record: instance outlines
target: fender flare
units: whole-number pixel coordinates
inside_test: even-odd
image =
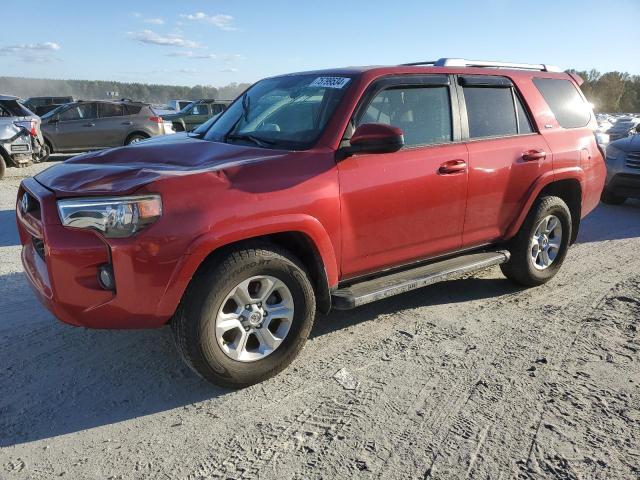
[[[585,192],[584,188],[585,174],[583,169],[579,167],[568,167],[552,171],[550,171],[540,176],[528,191],[526,201],[523,205],[518,216],[507,230],[505,236],[505,240],[509,240],[515,236],[521,227],[533,204],[540,194],[543,189],[552,183],[563,180],[576,180],[581,184],[582,198],[583,202]]]
[[[159,316],[169,317],[173,315],[189,283],[199,267],[211,253],[236,242],[245,241],[269,235],[281,233],[302,233],[310,240],[320,257],[324,268],[327,282],[329,287],[337,285],[339,277],[337,257],[329,235],[319,221],[314,217],[303,214],[289,214],[276,217],[271,217],[261,220],[252,219],[216,227],[194,240],[178,263],[174,271],[156,311]]]

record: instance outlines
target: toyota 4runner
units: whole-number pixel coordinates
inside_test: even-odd
[[[183,358],[200,376],[220,385],[242,388],[278,373],[294,359],[307,339],[317,312],[350,308],[497,264],[510,280],[529,287],[542,284],[558,273],[583,218],[599,201],[606,173],[603,156],[595,138],[596,119],[579,89],[580,78],[549,66],[443,59],[435,62],[386,67],[347,68],[279,76],[256,82],[204,131],[142,142],[136,145],[78,156],[23,181],[16,201],[24,270],[39,298],[62,322],[92,328],[150,328],[170,324]]]

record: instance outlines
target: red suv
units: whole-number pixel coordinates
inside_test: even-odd
[[[540,285],[556,275],[584,217],[598,204],[605,177],[605,164],[594,134],[596,120],[579,88],[580,78],[548,66],[444,59],[412,65],[339,69],[287,75],[260,80],[236,100],[208,129],[76,157],[23,181],[18,194],[17,214],[25,272],[42,302],[63,322],[91,328],[152,328],[170,323],[185,361],[204,378],[221,385],[241,388],[279,373],[298,354],[311,329],[316,311],[351,308],[467,272],[499,264],[507,277],[524,286]]]

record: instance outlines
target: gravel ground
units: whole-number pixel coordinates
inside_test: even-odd
[[[70,327],[56,321],[36,300],[22,274],[13,208],[20,177],[43,168],[10,169],[0,189],[0,479],[97,478],[131,479],[286,478],[447,479],[476,478],[638,479],[640,470],[640,201],[617,207],[601,206],[584,221],[578,243],[572,248],[560,274],[546,285],[529,291],[514,287],[494,268],[475,275],[409,293],[348,312],[336,312],[318,318],[311,337],[298,360],[277,378],[241,391],[222,390],[204,383],[181,363],[167,328],[150,331],[93,331]]]

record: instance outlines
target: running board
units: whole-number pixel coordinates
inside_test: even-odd
[[[332,307],[339,310],[351,309],[375,301],[440,282],[471,272],[507,262],[511,254],[505,250],[467,254],[425,265],[412,269],[390,274],[385,276],[369,280],[332,291]]]

